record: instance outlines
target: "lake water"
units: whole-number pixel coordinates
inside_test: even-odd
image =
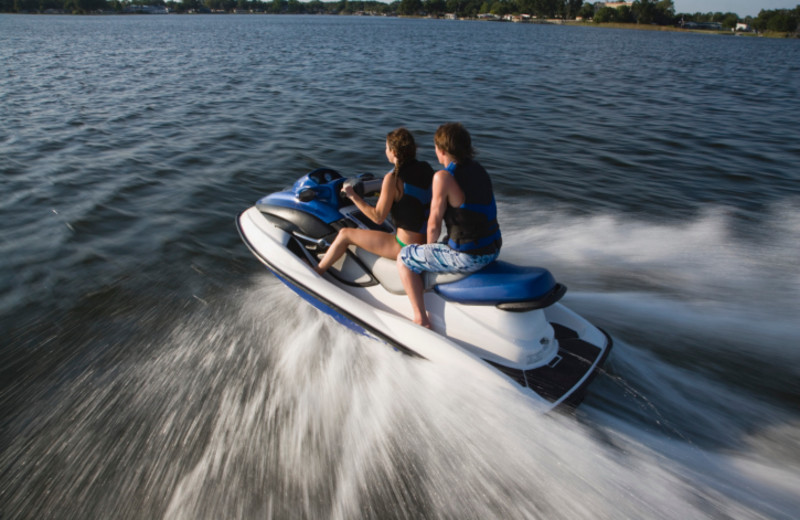
[[[800,267],[800,43],[796,41],[556,26],[350,17],[230,16],[0,16],[0,513],[5,518],[668,518],[795,518],[800,506]],[[440,123],[455,120],[464,122],[496,187],[506,260],[547,266],[569,290],[564,302],[612,334],[617,347],[576,413],[537,416],[523,403],[353,334],[292,295],[251,256],[235,230],[234,217],[264,194],[284,187],[312,168],[329,165],[345,174],[388,171],[383,149],[386,132],[404,124],[416,134],[422,158],[435,163],[431,136]]]

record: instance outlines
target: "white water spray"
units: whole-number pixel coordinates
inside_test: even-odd
[[[577,416],[537,415],[522,397],[512,397],[501,389],[477,385],[426,362],[401,355],[380,343],[351,333],[271,280],[261,283],[242,303],[240,327],[250,322],[264,339],[261,347],[269,353],[269,368],[248,391],[241,384],[254,376],[228,378],[204,453],[174,490],[165,518],[264,517],[392,518],[511,517],[536,518],[703,518],[722,515],[740,518],[780,517],[800,504],[786,482],[798,481],[799,466],[787,469],[755,452],[728,453],[694,443],[680,432],[686,425],[669,423],[675,412],[706,414],[726,398],[726,388],[669,366],[623,343],[613,367],[617,374],[606,376],[593,403],[591,398]],[[701,388],[720,402],[704,406],[685,396]],[[627,385],[626,405],[612,388]],[[745,400],[743,405],[758,408],[758,402]],[[645,419],[633,420],[637,407]]]

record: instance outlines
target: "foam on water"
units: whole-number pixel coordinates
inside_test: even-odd
[[[661,359],[658,354],[621,340],[577,415],[538,415],[524,398],[501,385],[496,386],[399,353],[381,343],[353,333],[311,307],[269,275],[260,275],[245,289],[218,294],[193,311],[178,309],[161,317],[171,325],[162,333],[138,336],[114,346],[113,363],[95,363],[63,380],[55,407],[42,395],[31,404],[27,431],[14,439],[2,459],[18,461],[7,476],[6,511],[10,517],[57,511],[90,517],[239,518],[625,518],[790,517],[800,504],[795,492],[800,471],[796,417],[725,383]],[[593,303],[604,304],[603,294],[585,295]]]
[[[530,518],[790,518],[800,506],[800,441],[797,411],[797,274],[793,264],[799,229],[797,214],[783,207],[756,241],[734,238],[726,211],[713,211],[692,222],[676,224],[529,211],[524,220],[504,206],[504,259],[547,266],[572,289],[563,302],[613,334],[616,347],[577,414],[539,416],[525,399],[507,389],[397,352],[379,342],[353,333],[310,306],[268,274],[259,275],[243,288],[204,293],[202,305],[165,309],[136,307],[114,310],[120,299],[110,298],[108,317],[155,321],[159,325],[100,348],[120,333],[78,336],[95,361],[62,366],[32,402],[14,422],[15,434],[3,454],[6,512],[12,517],[59,511],[95,517],[234,518],[451,518],[525,517]]]
[[[502,206],[503,232],[509,236],[502,254],[511,258],[533,258],[558,270],[565,270],[569,275],[578,274],[581,281],[600,283],[611,277],[614,282],[630,281],[633,285],[697,300],[729,299],[733,295],[745,298],[740,305],[748,305],[752,299],[775,310],[789,306],[791,311],[797,310],[800,278],[795,260],[800,256],[800,213],[795,206],[787,204],[776,207],[754,233],[744,234],[737,232],[732,212],[723,208],[712,208],[692,219],[678,222],[654,222],[644,217],[640,219],[629,216],[602,214],[575,216],[566,212],[529,209],[530,201]]]
[[[241,309],[242,321],[261,324],[272,363],[255,389],[245,392],[237,378],[228,379],[204,454],[174,489],[165,518],[284,516],[348,518],[362,517],[433,518],[465,517],[596,518],[642,517],[655,518],[702,518],[721,515],[740,518],[787,517],[800,502],[791,491],[798,480],[798,460],[774,459],[770,454],[771,438],[797,443],[792,425],[774,424],[740,442],[730,438],[726,449],[692,442],[692,432],[681,432],[692,420],[722,432],[727,417],[736,412],[764,414],[765,405],[697,375],[670,366],[627,344],[618,346],[613,371],[601,385],[626,388],[627,402],[606,402],[621,397],[601,388],[598,400],[587,402],[579,416],[536,415],[525,400],[496,387],[472,385],[468,374],[452,374],[432,364],[403,356],[380,344],[349,332],[270,282],[249,294]],[[687,423],[671,423],[664,417],[691,416]],[[699,403],[690,396],[699,391],[712,398]],[[259,305],[266,296],[279,304],[269,307]],[[640,423],[628,407],[646,418]],[[732,431],[742,434],[741,425],[734,425]]]
[[[795,261],[800,257],[800,214],[795,207],[785,205],[775,209],[756,234],[745,237],[737,233],[730,213],[721,208],[713,209],[690,221],[675,223],[654,223],[648,220],[606,215],[574,216],[559,211],[525,210],[523,203],[505,207],[504,234],[507,238],[503,251],[504,259],[545,265],[574,292],[593,291],[610,305],[612,314],[620,315],[631,313],[637,320],[655,316],[664,326],[673,327],[676,321],[692,335],[699,330],[754,341],[770,338],[767,348],[797,340],[800,332],[794,320],[800,309],[800,272]],[[569,302],[575,298],[568,292]]]

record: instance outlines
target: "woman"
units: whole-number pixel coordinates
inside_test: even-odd
[[[491,180],[485,169],[475,160],[470,135],[460,123],[446,123],[437,129],[434,138],[435,149],[438,161],[445,168],[436,172],[432,186],[432,198],[427,229],[427,244],[404,246],[396,259],[401,280],[412,305],[414,322],[428,328],[432,328],[425,308],[422,272],[453,273],[469,273],[477,271],[497,258],[502,244]],[[443,243],[438,243],[443,219],[447,227],[448,235]]]
[[[357,195],[351,186],[347,185],[343,191],[362,213],[378,225],[382,224],[390,213],[396,229],[396,236],[382,231],[351,228],[342,228],[330,247],[315,269],[321,275],[346,252],[349,245],[353,244],[379,256],[395,259],[403,246],[410,244],[424,243],[428,209],[430,205],[433,170],[429,163],[416,160],[416,145],[412,135],[406,128],[399,128],[386,135],[386,156],[390,163],[394,164],[394,169],[384,176],[378,201],[374,207]]]

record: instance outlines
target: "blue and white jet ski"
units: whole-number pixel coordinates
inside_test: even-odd
[[[582,400],[585,390],[613,347],[610,336],[558,302],[567,290],[545,268],[514,265],[500,260],[471,275],[426,274],[425,302],[434,330],[428,330],[413,323],[411,307],[400,281],[395,262],[353,247],[321,277],[313,269],[342,227],[356,227],[394,232],[388,223],[377,226],[340,193],[344,182],[352,182],[357,193],[374,197],[382,181],[367,174],[348,180],[332,169],[321,168],[304,175],[288,190],[270,194],[239,215],[237,225],[244,243],[280,280],[319,309],[333,316],[341,323],[409,354],[447,365],[451,369],[464,370],[465,376],[504,380],[508,387],[531,398],[539,409],[546,411],[561,405],[575,406]]]

